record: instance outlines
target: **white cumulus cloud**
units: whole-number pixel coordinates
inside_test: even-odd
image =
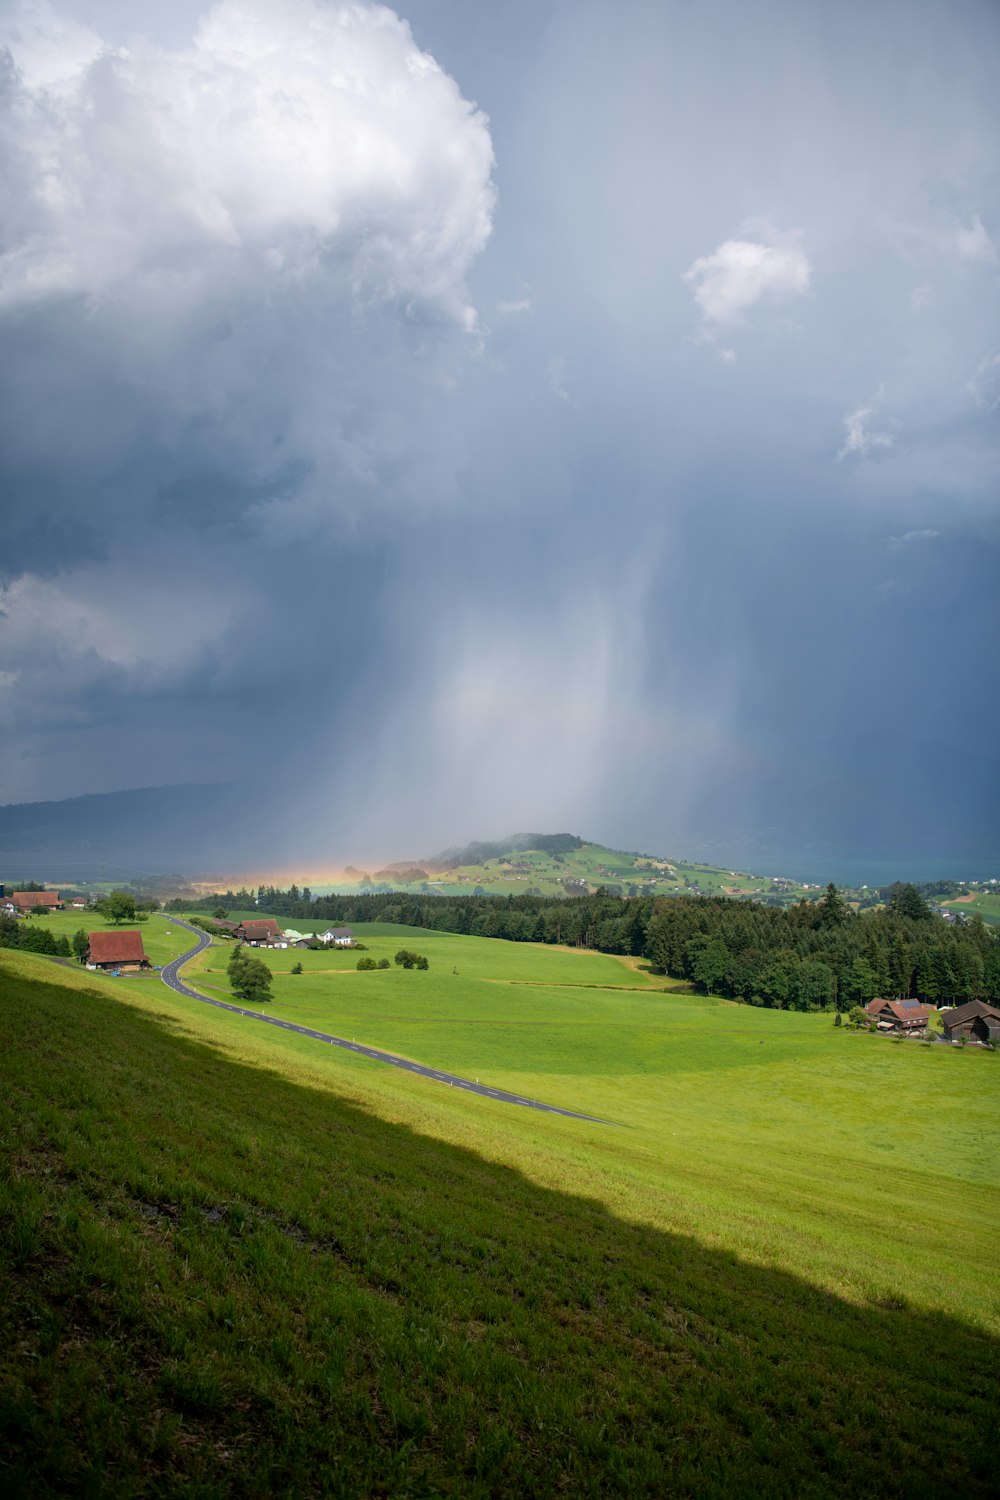
[[[0,324],[24,352],[0,371],[0,444],[17,465],[44,463],[73,473],[78,494],[88,482],[103,487],[107,512],[136,512],[202,466],[305,514],[306,530],[358,506],[451,502],[458,488],[429,416],[455,386],[455,365],[480,353],[481,339],[466,277],[491,232],[493,152],[488,122],[393,11],[382,5],[315,0],[221,0],[207,7],[189,39],[169,47],[143,36],[114,48],[37,0],[0,15],[0,41],[14,61],[0,75]],[[157,476],[108,493],[103,478],[156,454]]]
[[[709,255],[698,258],[682,277],[693,289],[693,295],[707,328],[713,330],[741,323],[749,310],[762,300],[787,301],[804,295],[809,289],[811,270],[808,258],[793,236],[769,235],[769,241],[749,239],[728,239]]]
[[[417,47],[407,25],[385,6],[316,3],[312,0],[223,0],[205,14],[188,48],[171,51],[142,38],[128,49],[97,50],[89,34],[35,5],[35,26],[16,12],[0,30],[20,73],[7,80],[6,136],[15,196],[0,241],[0,303],[7,305],[59,294],[101,298],[122,293],[177,310],[247,278],[265,284],[304,278],[345,283],[361,298],[427,298],[469,323],[463,277],[490,233],[492,151],[487,123],[430,56]]]

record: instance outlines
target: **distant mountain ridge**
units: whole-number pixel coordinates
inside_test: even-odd
[[[0,805],[0,878],[29,875],[28,862],[41,859],[60,867],[53,872],[61,877],[72,874],[97,879],[104,865],[115,866],[111,876],[117,879],[118,869],[132,868],[152,873],[175,869],[191,872],[207,861],[216,862],[221,834],[225,833],[229,855],[236,843],[245,843],[247,785],[237,781],[220,784],[189,784],[142,788],[110,793],[94,793],[64,800]]]

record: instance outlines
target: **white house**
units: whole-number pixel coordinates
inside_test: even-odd
[[[320,941],[327,945],[346,946],[351,946],[355,940],[353,932],[349,927],[332,927],[317,935]]]

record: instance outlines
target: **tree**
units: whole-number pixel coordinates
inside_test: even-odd
[[[863,1005],[875,997],[877,990],[877,980],[868,961],[864,958],[858,956],[853,962],[844,979],[845,996],[853,1002]]]
[[[271,972],[261,960],[248,954],[243,947],[236,947],[231,955],[228,966],[228,972],[233,992],[238,997],[257,1004],[271,999],[270,987],[272,976]]]
[[[841,925],[845,920],[847,915],[847,908],[835,884],[831,881],[827,887],[825,893],[818,906],[818,915],[819,925],[826,927]]]
[[[214,909],[212,914],[214,918],[221,920],[227,918],[227,909],[221,905],[217,905]]]
[[[85,960],[89,948],[89,938],[87,932],[83,929],[78,929],[73,935],[71,942],[73,953],[82,964]]]
[[[890,903],[890,909],[899,915],[911,920],[922,921],[930,920],[932,914],[930,908],[913,885],[908,883],[904,885],[895,884],[892,888]]]
[[[303,964],[298,960],[291,968],[290,973],[294,975],[299,975],[303,973]]]
[[[126,891],[115,890],[100,903],[100,909],[105,916],[116,925],[120,925],[123,921],[134,921],[136,916],[136,909],[134,897]]]
[[[833,997],[834,989],[834,973],[827,964],[817,959],[805,959],[799,964],[794,977],[794,1004],[796,1009],[807,1009],[815,1007],[825,1007]]]

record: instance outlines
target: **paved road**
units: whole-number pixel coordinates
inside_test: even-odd
[[[420,1076],[498,1101],[539,1111],[595,1123],[612,1123],[581,1113],[549,1105],[435,1069],[385,1051],[322,1032],[220,1000],[206,997],[185,985],[179,977],[180,966],[211,944],[210,936],[176,917],[168,917],[169,921],[190,931],[198,940],[196,945],[162,968],[161,977],[166,985],[176,992],[211,1006],[343,1049]]]

